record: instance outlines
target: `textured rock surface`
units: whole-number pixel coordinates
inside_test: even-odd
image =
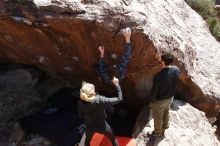
[[[134,138],[135,136],[138,142],[137,146],[193,146],[219,146],[220,144],[220,143],[214,133],[216,129],[212,127],[205,115],[206,114],[192,107],[191,105],[181,101],[177,100],[173,102],[172,109],[170,112],[170,127],[165,132],[165,137],[154,139],[148,135],[153,131],[153,119],[150,118],[150,121],[146,119],[147,112],[146,108],[141,111],[143,112],[139,115],[134,132]],[[144,127],[144,129],[141,128]]]
[[[199,15],[194,11],[182,0],[156,0],[152,1],[148,0],[80,0],[76,1],[70,0],[56,0],[12,1],[8,1],[0,0],[0,58],[3,60],[7,60],[18,63],[34,65],[46,71],[59,75],[68,80],[74,85],[79,86],[82,80],[92,81],[99,90],[106,90],[110,93],[112,92],[110,88],[106,88],[98,80],[91,67],[95,63],[98,61],[98,54],[97,47],[101,44],[106,46],[106,60],[112,66],[118,62],[123,50],[124,39],[120,31],[123,28],[128,26],[132,28],[132,41],[134,45],[132,59],[129,65],[126,80],[123,84],[123,88],[126,99],[127,106],[134,108],[142,104],[143,98],[147,97],[152,85],[152,77],[159,69],[159,65],[154,58],[156,51],[171,51],[175,53],[178,59],[175,63],[180,67],[183,74],[182,81],[178,87],[177,96],[204,111],[210,116],[215,116],[220,108],[219,103],[220,89],[220,64],[218,60],[220,57],[220,44],[211,36],[205,23]],[[111,58],[112,54],[118,54],[116,59]]]
[[[42,78],[43,76],[42,74],[38,76],[36,76],[36,74],[38,70],[34,68],[29,69],[25,68],[18,68],[16,69],[11,69],[7,71],[3,72],[0,71],[0,88],[1,86],[0,93],[0,129],[8,122],[15,120],[23,116],[27,113],[29,113],[33,112],[34,108],[38,109],[38,107],[34,107],[34,103],[41,103],[41,104],[39,104],[39,108],[43,106],[43,101],[42,104],[41,102],[41,101],[46,100],[48,96],[51,96],[54,92],[58,90],[62,87],[64,87],[63,83],[58,81],[50,81],[53,79],[47,78]],[[31,71],[35,71],[32,74]]]
[[[47,103],[45,102],[48,96],[50,96],[61,88],[65,86],[63,82],[53,78],[49,77],[44,73],[38,69],[33,67],[21,65],[17,65],[11,64],[6,64],[1,64],[0,69],[0,146],[9,146],[16,145],[21,142],[25,132],[20,126],[17,122],[18,122],[21,117],[28,115],[39,110],[43,108]]]

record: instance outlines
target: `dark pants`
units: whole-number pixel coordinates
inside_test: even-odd
[[[111,141],[113,146],[119,146],[118,141],[117,141],[113,132],[111,128],[107,122],[104,123],[99,125],[93,126],[87,126],[86,131],[86,135],[85,146],[90,146],[90,142],[92,138],[94,133],[97,132],[103,134],[108,137]]]
[[[124,78],[127,71],[127,67],[129,62],[131,58],[131,55],[132,47],[131,43],[127,43],[124,48],[124,52],[122,57],[118,65],[117,66],[117,72],[119,81],[122,81]],[[100,58],[99,63],[99,72],[100,72],[99,74],[105,83],[110,84],[112,84],[112,77],[109,76],[108,66],[106,64],[104,59],[102,58]]]

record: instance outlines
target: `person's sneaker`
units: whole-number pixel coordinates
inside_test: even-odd
[[[152,135],[154,137],[160,137],[164,134],[162,133],[155,133],[153,130]]]

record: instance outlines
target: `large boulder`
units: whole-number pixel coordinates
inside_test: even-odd
[[[138,118],[134,131],[133,135],[135,139],[136,138],[138,146],[194,146],[219,146],[220,144],[215,134],[215,132],[216,128],[212,127],[208,120],[205,116],[205,113],[198,110],[193,107],[189,104],[179,100],[175,100],[172,105],[172,109],[170,112],[170,127],[165,131],[164,136],[157,138],[152,137],[151,134],[154,128],[153,127],[153,121],[154,120],[149,117],[148,119],[149,111],[145,108],[143,109]]]
[[[148,102],[146,98],[149,93],[152,86],[152,79],[154,74],[159,71],[159,65],[155,58],[156,52],[170,51],[176,54],[177,58],[175,64],[179,66],[183,74],[181,77],[181,82],[178,86],[177,97],[189,102],[193,105],[206,112],[207,116],[216,116],[220,107],[219,96],[220,98],[220,78],[220,64],[218,60],[220,57],[220,45],[210,33],[204,20],[182,0],[123,0],[42,0],[11,0],[4,1],[0,1],[0,30],[1,34],[0,41],[0,59],[18,63],[34,65],[44,70],[61,76],[75,86],[80,86],[82,80],[86,80],[95,83],[98,90],[104,90],[112,94],[112,90],[99,81],[91,66],[98,61],[99,56],[97,48],[101,44],[106,47],[106,60],[111,67],[118,62],[123,51],[124,39],[120,31],[123,27],[132,27],[132,42],[134,46],[132,57],[128,67],[128,71],[123,86],[124,96],[127,97],[125,102],[127,107],[135,108]],[[112,58],[112,53],[117,56]]]

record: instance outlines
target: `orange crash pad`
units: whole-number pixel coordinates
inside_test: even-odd
[[[97,133],[96,132],[93,136],[93,137],[90,143],[91,146],[112,146],[111,142],[108,138],[101,134]],[[116,137],[118,141],[120,146],[136,146],[136,142],[135,139],[127,137],[122,137],[118,136]]]

